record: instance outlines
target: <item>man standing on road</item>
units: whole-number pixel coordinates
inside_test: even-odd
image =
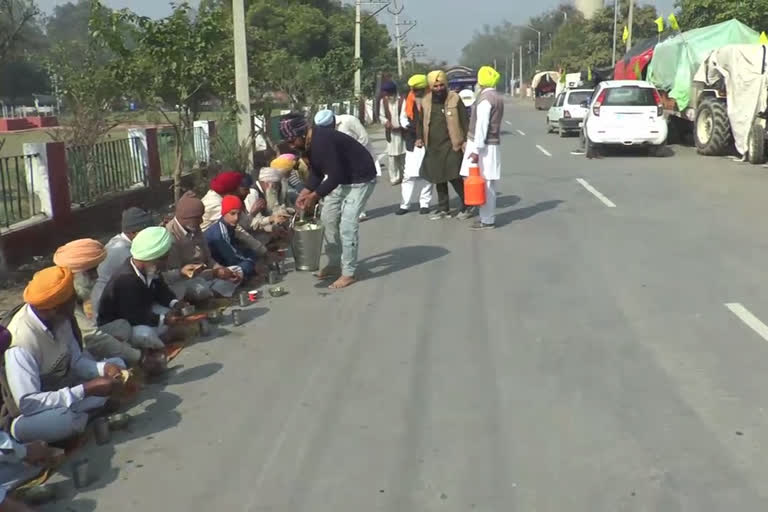
[[[320,198],[325,198],[321,216],[323,226],[328,265],[316,275],[322,279],[342,274],[329,288],[336,289],[344,288],[354,283],[358,262],[359,228],[359,217],[374,189],[376,181],[376,172],[373,158],[367,149],[352,138],[338,131],[332,126],[317,126],[310,132],[305,118],[298,113],[282,119],[280,127],[282,136],[294,149],[307,153],[309,162],[310,172],[306,188],[297,199],[296,206],[300,211],[312,208]]]
[[[381,176],[381,169],[370,142],[369,134],[361,122],[356,116],[345,114],[336,115],[330,110],[326,109],[318,112],[315,116],[314,121],[317,126],[335,126],[336,130],[353,138],[367,149],[373,157],[377,176]],[[367,215],[364,210],[359,217],[362,222],[367,219]]]
[[[472,108],[466,151],[468,157],[464,159],[461,172],[462,176],[467,177],[471,166],[477,165],[486,184],[486,203],[479,209],[480,219],[470,227],[475,230],[486,229],[493,229],[495,225],[496,191],[496,183],[500,179],[501,167],[500,157],[501,125],[504,112],[504,101],[502,95],[497,92],[496,86],[501,76],[493,67],[485,66],[478,71],[478,84],[481,88]]]
[[[468,118],[466,109],[457,93],[447,90],[447,74],[442,70],[430,72],[428,76],[429,91],[422,100],[423,120],[419,125],[417,145],[424,145],[426,152],[421,170],[421,176],[436,185],[438,197],[438,211],[429,219],[438,220],[451,217],[449,206],[448,183],[450,182],[460,199],[461,203],[457,218],[461,220],[469,219],[472,211],[465,206],[463,182],[459,174],[462,163],[468,125]]]
[[[411,89],[401,113],[400,124],[404,130],[406,149],[404,175],[401,187],[402,202],[395,215],[403,215],[409,212],[414,189],[419,191],[420,214],[424,215],[428,214],[432,197],[432,183],[420,177],[420,171],[425,151],[422,142],[417,146],[416,142],[417,136],[417,127],[421,120],[423,115],[421,102],[427,88],[427,75],[419,74],[412,76],[407,83]]]
[[[403,104],[403,100],[397,93],[397,88],[395,83],[391,81],[387,81],[381,85],[382,96],[380,110],[384,115],[385,121],[385,131],[387,143],[388,165],[388,169],[391,185],[396,186],[402,182],[405,159],[406,148],[403,134],[403,130],[400,124],[400,115]]]

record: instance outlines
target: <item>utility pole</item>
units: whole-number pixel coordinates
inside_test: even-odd
[[[252,145],[252,123],[250,105],[250,99],[245,20],[244,0],[232,0],[235,80],[235,86],[236,100],[238,104],[238,111],[237,134],[240,145]],[[253,151],[247,151],[249,166],[253,166]]]
[[[359,63],[361,56],[361,0],[355,0],[355,30],[354,53],[354,60]],[[360,66],[357,66],[354,77],[354,94],[356,101],[359,101],[361,96],[361,71]]]
[[[617,42],[618,8],[619,10],[618,0],[614,0],[614,15],[613,38],[613,53],[612,62],[615,68],[616,58]]]
[[[398,77],[402,78],[403,71],[402,62],[402,39],[400,31],[400,25],[399,16],[404,9],[404,6],[398,4],[398,0],[393,0],[392,3],[393,8],[388,11],[394,16],[396,45],[397,57]]]
[[[634,0],[629,0],[628,23],[628,37],[626,45],[626,51],[629,51],[632,45],[633,23],[633,18]]]
[[[519,48],[519,68],[520,94],[522,98],[522,94],[523,88],[522,90],[523,80],[523,56],[522,49],[523,51],[522,44]]]

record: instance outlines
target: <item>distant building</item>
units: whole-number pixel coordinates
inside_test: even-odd
[[[575,7],[582,12],[587,19],[591,18],[596,11],[604,7],[604,0],[575,0]]]

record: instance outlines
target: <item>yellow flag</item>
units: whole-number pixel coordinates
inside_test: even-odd
[[[634,71],[635,79],[638,80],[642,80],[642,73],[639,65],[639,61],[636,60],[634,64],[633,73]]]
[[[677,19],[673,12],[668,18],[669,24],[669,26],[673,29],[671,30],[680,31],[680,27]]]
[[[660,16],[660,17],[655,20],[655,24],[656,22],[658,32],[661,33],[664,31],[664,18]]]
[[[629,37],[629,31],[627,27],[628,26],[624,26],[622,37],[623,42],[626,43]]]
[[[760,36],[759,42],[761,43],[759,44],[767,44],[768,46],[768,36],[765,31],[763,31]]]
[[[590,81],[592,81],[593,77],[592,78],[592,73],[591,66],[588,66],[587,80]]]

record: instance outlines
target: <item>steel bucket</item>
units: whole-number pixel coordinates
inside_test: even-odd
[[[292,223],[293,233],[291,244],[296,270],[301,271],[317,271],[320,267],[320,262],[323,242],[324,230],[318,218],[307,220],[297,220],[295,216]]]

